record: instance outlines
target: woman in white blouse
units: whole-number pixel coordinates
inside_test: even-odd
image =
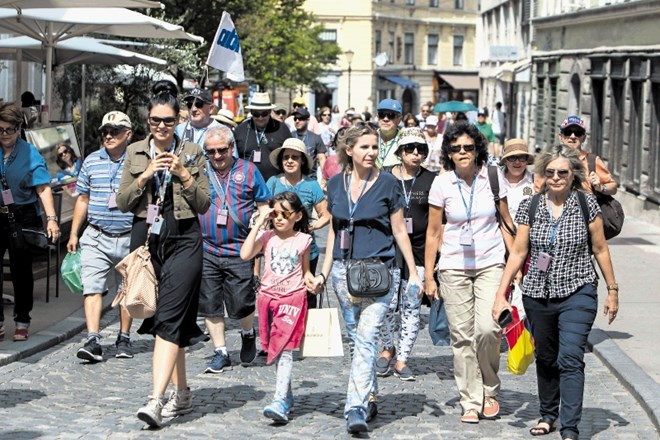
[[[534,160],[534,156],[528,151],[528,143],[522,139],[514,138],[506,141],[504,145],[504,153],[499,163],[502,168],[505,179],[505,184],[507,191],[507,201],[510,215],[512,219],[515,218],[519,206],[522,201],[534,194],[534,175],[527,169],[527,165],[533,164]]]

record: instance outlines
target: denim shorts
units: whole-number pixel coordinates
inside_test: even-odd
[[[114,238],[103,234],[98,230],[87,227],[79,241],[81,252],[81,276],[83,288],[83,295],[96,294],[103,292],[113,285],[120,286],[122,279],[115,267],[121,260],[129,254],[130,244],[130,234]]]
[[[253,313],[255,309],[256,296],[253,283],[253,261],[244,261],[239,257],[222,257],[214,255],[208,252],[204,252],[203,259],[202,279],[200,293],[198,315],[202,317],[224,317],[226,307],[227,316],[232,319],[241,319]]]

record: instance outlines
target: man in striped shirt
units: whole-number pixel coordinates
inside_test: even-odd
[[[235,142],[232,131],[226,125],[211,128],[206,132],[203,145],[208,159],[208,171],[211,184],[211,208],[199,218],[202,228],[204,254],[198,316],[205,317],[206,326],[214,346],[214,356],[204,372],[219,373],[231,365],[225,338],[225,308],[230,319],[240,319],[242,344],[240,358],[242,365],[250,364],[256,356],[256,337],[253,325],[256,299],[253,282],[253,262],[240,259],[240,249],[248,233],[248,226],[256,205],[259,210],[264,210],[271,195],[261,174],[253,162],[233,157]]]
[[[103,147],[86,158],[79,172],[77,184],[78,197],[75,204],[70,236],[67,246],[68,252],[75,253],[79,245],[81,250],[81,274],[83,289],[85,314],[88,333],[87,340],[83,347],[78,350],[77,357],[92,363],[103,361],[103,354],[100,342],[100,321],[103,308],[102,292],[107,291],[109,278],[114,274],[116,286],[120,286],[121,278],[114,268],[129,252],[130,240],[133,218],[133,213],[122,213],[117,207],[115,197],[121,180],[126,148],[132,135],[132,125],[128,116],[118,111],[111,111],[104,116],[100,130]],[[132,319],[123,307],[120,313],[120,332],[116,341],[116,358],[133,358],[129,334]],[[89,222],[81,238],[78,234],[85,220]]]

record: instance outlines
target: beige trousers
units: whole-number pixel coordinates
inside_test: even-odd
[[[460,402],[464,411],[472,409],[482,412],[484,396],[495,397],[500,387],[501,382],[498,376],[500,343],[501,339],[498,325],[493,319],[491,313],[496,291],[499,285],[503,271],[503,265],[498,264],[481,269],[469,270],[440,270],[440,291],[444,300],[451,337],[451,342],[454,358],[454,374],[460,396]]]

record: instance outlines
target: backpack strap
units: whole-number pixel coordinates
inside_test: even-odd
[[[529,227],[531,231],[531,229],[535,220],[535,216],[537,211],[540,199],[540,198],[542,194],[536,194],[534,195],[533,195],[530,202],[528,214],[529,218]]]
[[[587,158],[587,164],[588,168],[587,173],[588,174],[593,171],[595,172],[596,166],[596,160],[597,156],[596,155],[592,153],[588,153]]]
[[[515,224],[513,227],[505,222],[502,218],[500,207],[500,199],[499,194],[500,190],[499,186],[498,167],[496,166],[488,166],[488,174],[489,182],[493,196],[496,210],[496,217],[499,224],[503,226],[512,237],[515,237],[516,233]]]
[[[587,231],[588,239],[588,243],[590,254],[592,254],[592,248],[591,237],[589,229],[589,210],[587,201],[585,193],[579,190],[575,192],[577,192],[577,196],[584,221]]]

